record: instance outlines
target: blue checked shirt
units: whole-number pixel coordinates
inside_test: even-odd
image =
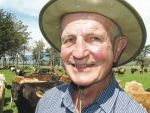
[[[104,89],[102,93],[100,93],[98,97],[89,104],[86,107],[82,108],[82,113],[148,113],[148,112],[144,110],[141,106],[123,90],[120,88],[117,82],[113,76],[109,85]],[[75,106],[74,105],[72,99],[73,92],[73,88],[72,83],[68,84],[67,84],[55,87],[46,92],[43,96],[39,101],[36,108],[36,112],[34,113],[74,113]]]

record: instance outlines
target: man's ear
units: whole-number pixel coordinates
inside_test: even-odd
[[[127,42],[127,38],[125,36],[121,36],[119,39],[119,42],[117,38],[115,41],[115,44],[116,45],[117,42],[118,44],[117,43],[118,46],[114,46],[115,51],[114,54],[115,54],[114,57],[114,62],[117,62],[118,59],[122,51],[123,51],[126,46]]]

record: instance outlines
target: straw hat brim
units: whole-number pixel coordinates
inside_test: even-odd
[[[84,12],[92,12],[100,14],[105,16],[109,18],[115,22],[121,29],[123,35],[127,37],[128,42],[126,47],[120,56],[118,61],[115,63],[113,67],[115,67],[123,65],[133,60],[142,50],[145,44],[146,40],[146,31],[145,26],[142,19],[136,10],[129,4],[126,1],[122,0],[50,0],[42,9],[39,16],[39,23],[40,29],[42,33],[45,38],[50,44],[52,46],[59,51],[60,51],[61,42],[60,33],[60,23],[62,16],[69,13]]]

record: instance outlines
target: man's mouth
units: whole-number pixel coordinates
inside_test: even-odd
[[[73,67],[80,68],[84,68],[91,67],[95,64],[85,65],[80,65],[72,64]]]

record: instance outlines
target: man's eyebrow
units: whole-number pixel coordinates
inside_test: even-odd
[[[62,38],[61,36],[61,40],[63,40],[63,41],[69,37],[76,37],[74,35],[68,34],[66,36],[65,34]]]

